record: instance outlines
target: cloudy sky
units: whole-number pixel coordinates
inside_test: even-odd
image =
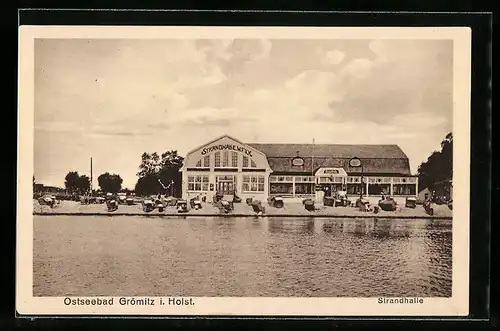
[[[141,153],[176,149],[182,154],[225,133],[245,142],[311,143],[314,137],[316,143],[375,144],[398,144],[409,157],[412,173],[435,150],[440,149],[440,142],[452,128],[452,41],[442,40],[267,40],[253,39],[219,40],[132,40],[36,39],[35,47],[35,176],[38,183],[63,186],[66,172],[73,171],[89,175],[89,158],[93,157],[95,186],[98,174],[107,172],[120,174],[126,187],[134,188]]]

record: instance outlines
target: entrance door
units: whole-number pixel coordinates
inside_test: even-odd
[[[225,194],[234,194],[235,189],[234,180],[234,176],[221,176],[217,178],[217,191],[222,193]]]
[[[231,181],[219,181],[218,183],[218,187],[217,191],[222,193],[225,194],[233,194],[234,192],[234,183]]]

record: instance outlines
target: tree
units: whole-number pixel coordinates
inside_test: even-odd
[[[77,181],[77,191],[79,194],[83,194],[88,193],[88,192],[90,189],[90,179],[88,176],[84,175],[83,175],[79,177]]]
[[[98,178],[98,183],[102,191],[106,193],[117,193],[121,190],[121,186],[123,182],[122,178],[119,175],[115,174],[110,174],[107,172],[103,174],[101,174]]]
[[[143,177],[140,177],[137,182],[135,187],[135,191],[136,195],[151,195],[156,194],[161,191],[162,188],[160,183],[158,182],[158,178],[155,174],[150,174]]]
[[[452,133],[448,133],[445,138],[441,143],[441,151],[435,151],[428,157],[427,161],[423,162],[418,168],[419,184],[419,188],[422,189],[428,188],[432,189],[434,183],[445,180],[452,179],[453,175],[453,137]]]
[[[68,191],[68,192],[72,194],[77,192],[78,188],[78,181],[80,177],[78,173],[79,172],[71,171],[66,175],[65,180],[65,187]]]
[[[180,196],[181,190],[182,175],[179,171],[182,166],[184,160],[183,157],[179,156],[176,150],[163,152],[160,157],[155,151],[153,154],[143,153],[141,157],[141,163],[139,167],[140,171],[137,174],[139,178],[135,187],[136,194],[141,195],[150,195],[160,193],[169,194],[173,193],[174,196]],[[166,192],[160,181],[167,186],[173,181],[173,185],[169,187],[168,192]]]
[[[173,151],[167,151],[161,155],[161,169],[159,173],[159,177],[161,181],[164,185],[168,185],[172,182],[174,183],[170,189],[174,196],[181,196],[182,190],[182,175],[180,171],[179,171],[183,164],[184,158],[178,155],[177,151],[175,150]]]
[[[155,173],[155,165],[154,163],[151,155],[146,152],[142,154],[141,159],[141,163],[139,167],[140,170],[137,175],[141,178],[147,176],[147,175],[151,175]]]

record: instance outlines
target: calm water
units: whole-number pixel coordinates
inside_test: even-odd
[[[173,295],[196,296],[326,296],[359,297],[386,296],[451,296],[452,233],[451,221],[423,220],[318,219],[194,218],[103,217],[34,216],[34,296],[96,295],[165,296]]]

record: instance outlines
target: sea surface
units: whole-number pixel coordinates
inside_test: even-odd
[[[393,296],[451,297],[452,280],[452,226],[449,220],[345,219],[296,218],[221,218],[112,216],[34,216],[33,296],[164,296],[327,297],[358,297]]]

